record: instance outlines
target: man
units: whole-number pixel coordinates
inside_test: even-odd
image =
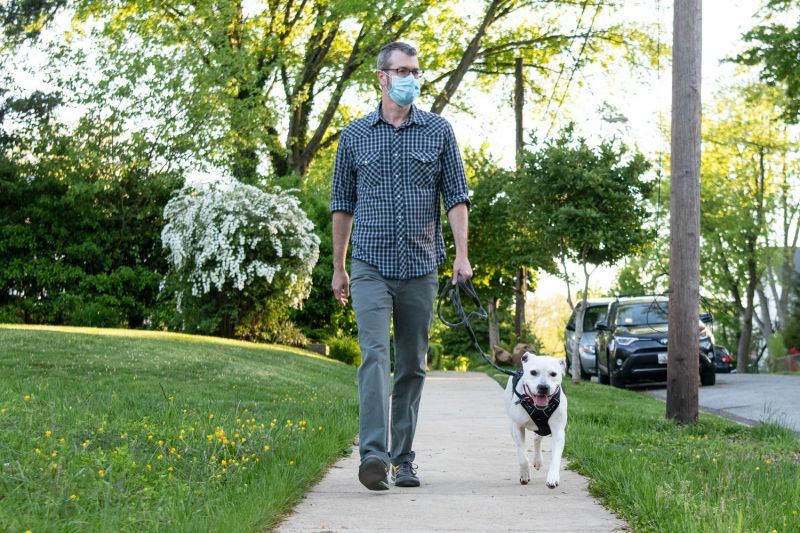
[[[453,264],[453,280],[460,274],[465,280],[473,276],[467,253],[468,192],[463,167],[451,125],[439,116],[420,110],[411,103],[419,93],[421,73],[415,48],[396,41],[381,48],[377,61],[377,80],[383,94],[377,110],[351,123],[342,131],[335,160],[331,204],[333,223],[333,296],[344,305],[352,292],[362,358],[358,373],[360,412],[360,457],[359,479],[369,490],[388,490],[388,467],[391,462],[395,486],[419,486],[412,445],[416,427],[418,408],[425,376],[428,337],[438,285],[438,267],[445,259],[440,217],[440,195],[454,235],[457,253]],[[394,380],[390,407],[390,320],[394,325]],[[351,278],[344,267],[353,221]]]

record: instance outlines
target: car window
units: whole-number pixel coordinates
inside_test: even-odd
[[[584,331],[594,331],[597,322],[605,320],[607,311],[607,306],[596,306],[594,307],[589,307],[584,314]]]
[[[668,323],[668,313],[666,303],[656,302],[648,302],[635,304],[625,305],[618,308],[616,324],[625,326],[642,325],[663,324]]]

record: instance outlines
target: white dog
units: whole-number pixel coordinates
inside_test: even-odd
[[[515,441],[520,468],[520,484],[527,484],[530,480],[531,472],[525,446],[525,429],[534,430],[534,454],[533,467],[539,470],[543,463],[541,448],[542,437],[552,433],[552,453],[545,484],[552,489],[559,485],[560,475],[560,464],[565,442],[565,432],[567,421],[567,399],[561,387],[562,378],[565,372],[565,363],[563,359],[558,359],[548,356],[539,356],[526,352],[522,357],[522,366],[521,373],[509,378],[505,393],[505,398],[512,436]]]

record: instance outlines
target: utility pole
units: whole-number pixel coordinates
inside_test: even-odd
[[[522,160],[524,144],[523,141],[523,116],[524,94],[523,63],[521,56],[515,59],[515,77],[514,104],[516,131],[516,166],[518,174],[522,167]],[[518,269],[515,284],[515,334],[518,340],[521,338],[523,329],[525,324],[525,311],[527,287],[527,269],[523,266]]]
[[[669,319],[666,416],[684,424],[695,424],[698,418],[699,354],[699,300],[700,168],[701,138],[701,34],[702,0],[674,0],[673,41],[671,147],[670,245],[669,286]]]

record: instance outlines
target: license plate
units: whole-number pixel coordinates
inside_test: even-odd
[[[659,353],[657,354],[658,358],[658,363],[661,364],[667,364],[667,360],[668,354],[667,352],[662,352],[664,353]]]

